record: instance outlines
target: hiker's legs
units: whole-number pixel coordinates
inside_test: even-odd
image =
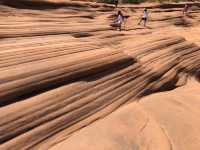
[[[143,22],[144,22],[144,26],[146,26],[147,20],[148,19],[144,19]]]
[[[138,23],[138,25],[140,25],[142,21],[142,17]]]
[[[183,12],[184,17],[186,14],[187,16],[187,11],[185,9]]]
[[[188,8],[183,10],[183,14],[184,16],[188,15]]]
[[[185,13],[186,17],[189,13],[188,10],[186,10]]]
[[[117,23],[115,23],[110,26],[114,27],[116,30],[120,30],[121,32],[121,24]]]
[[[121,31],[122,27],[121,29],[122,25],[123,24],[119,24],[119,31]]]

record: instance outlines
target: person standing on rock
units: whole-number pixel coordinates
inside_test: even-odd
[[[119,0],[118,2],[118,0],[114,0],[115,8],[117,8]]]
[[[124,17],[121,11],[118,11],[116,23],[119,28],[120,32],[121,31],[123,22],[124,21]]]
[[[124,23],[124,17],[121,11],[119,10],[117,14],[117,17],[115,21],[113,21],[115,22],[110,25],[113,27],[117,27],[121,32],[123,21]]]
[[[148,11],[146,7],[143,12],[143,15],[140,20],[138,24],[139,25],[142,23],[140,22],[144,22],[144,25],[145,27],[148,20]]]
[[[187,15],[189,9],[189,5],[187,4],[186,3],[183,9],[183,15]]]

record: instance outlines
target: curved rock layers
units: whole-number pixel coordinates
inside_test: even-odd
[[[112,112],[122,105],[123,105],[137,97],[152,93],[157,91],[175,88],[176,84],[179,80],[182,73],[192,72],[187,63],[182,64],[183,61],[187,62],[187,53],[194,54],[199,51],[199,47],[193,44],[187,42],[182,38],[177,37],[169,38],[148,42],[142,46],[136,46],[134,50],[127,51],[128,55],[121,50],[103,49],[92,51],[86,51],[48,58],[48,52],[45,54],[47,58],[43,58],[35,61],[32,60],[36,52],[31,55],[33,57],[26,57],[32,62],[22,63],[23,59],[17,59],[18,55],[13,58],[17,64],[8,66],[1,70],[2,88],[1,96],[4,102],[11,103],[21,98],[17,93],[27,95],[31,92],[40,95],[30,98],[24,99],[20,102],[11,104],[6,107],[1,108],[0,123],[0,139],[2,149],[27,149],[36,147],[44,149],[66,138],[72,133],[96,120],[97,120]],[[45,89],[50,90],[42,95],[37,92]],[[198,57],[193,59],[193,61],[197,61]],[[6,51],[3,56],[10,52]],[[25,71],[20,72],[21,68]],[[9,62],[9,58],[5,61]],[[71,53],[69,48],[68,53]],[[199,65],[197,62],[195,66]],[[156,51],[156,54],[152,54]],[[18,66],[16,69],[14,66]],[[51,90],[53,88],[57,89]]]
[[[1,94],[2,103],[9,103],[9,101],[23,95],[27,94],[31,94],[34,92],[38,92],[44,90],[48,88],[52,88],[59,85],[59,84],[63,84],[87,75],[93,72],[97,72],[102,69],[106,67],[111,67],[115,64],[130,64],[132,60],[131,58],[126,56],[122,53],[116,51],[112,51],[108,49],[100,50],[98,55],[98,51],[92,52],[94,51],[88,52],[83,52],[83,55],[78,54],[62,56],[46,60],[33,61],[32,63],[28,63],[20,65],[17,65],[17,68],[13,67],[10,67],[1,71],[1,81],[2,83],[0,88]],[[15,60],[16,63],[22,63],[17,61],[19,60]],[[22,57],[19,61],[23,61]],[[32,56],[30,59],[33,59],[33,54]],[[49,85],[50,82],[54,84]],[[23,72],[20,71],[23,70]]]
[[[186,150],[190,149],[193,150],[198,149],[200,145],[199,138],[200,131],[199,127],[200,123],[199,117],[199,104],[200,106],[199,98],[200,94],[199,93],[200,85],[196,80],[192,80],[185,86],[177,89],[173,91],[155,94],[142,99],[139,103],[135,102],[126,106],[121,108],[107,117],[77,132],[72,136],[68,139],[50,148],[50,150],[54,150],[63,149],[67,147],[69,150],[80,149],[88,149],[90,150],[95,149],[99,150],[103,149],[120,150],[126,149],[129,150],[134,150],[138,149],[143,150],[147,149],[152,150],[180,150],[178,149]]]

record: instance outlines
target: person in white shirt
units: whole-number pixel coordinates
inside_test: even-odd
[[[148,11],[145,7],[143,14],[143,15],[140,20],[138,24],[139,25],[142,23],[140,22],[144,22],[144,25],[145,27],[148,20]]]
[[[118,11],[116,21],[115,19],[114,23],[111,24],[111,26],[116,28],[117,27],[121,32],[123,21],[124,23],[124,17],[121,11]]]
[[[187,15],[188,14],[189,6],[190,5],[186,4],[185,5],[183,9],[183,15]]]
[[[122,24],[124,20],[124,19],[123,15],[121,11],[118,11],[116,23],[118,25],[120,32],[121,30]]]

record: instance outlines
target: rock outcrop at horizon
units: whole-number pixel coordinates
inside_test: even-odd
[[[131,26],[131,19],[127,20],[126,28],[122,32],[111,29],[109,24],[115,11],[110,5],[68,1],[61,7],[42,9],[38,8],[14,7],[10,5],[0,5],[0,14],[3,21],[0,25],[0,132],[0,150],[42,149],[58,150],[67,149],[71,150],[78,149],[104,150],[113,149],[117,150],[126,149],[133,150],[137,149],[164,150],[178,149],[185,150],[195,150],[199,148],[198,136],[200,132],[198,117],[199,112],[198,107],[200,103],[197,99],[200,95],[198,91],[200,87],[198,82],[200,65],[200,51],[198,35],[198,23],[199,13],[198,9],[192,9],[191,16],[183,17],[176,10],[168,11],[156,7],[152,12],[151,24],[147,28]],[[124,6],[121,10],[133,18],[141,13],[141,8],[132,8]],[[188,31],[195,34],[189,36]]]

